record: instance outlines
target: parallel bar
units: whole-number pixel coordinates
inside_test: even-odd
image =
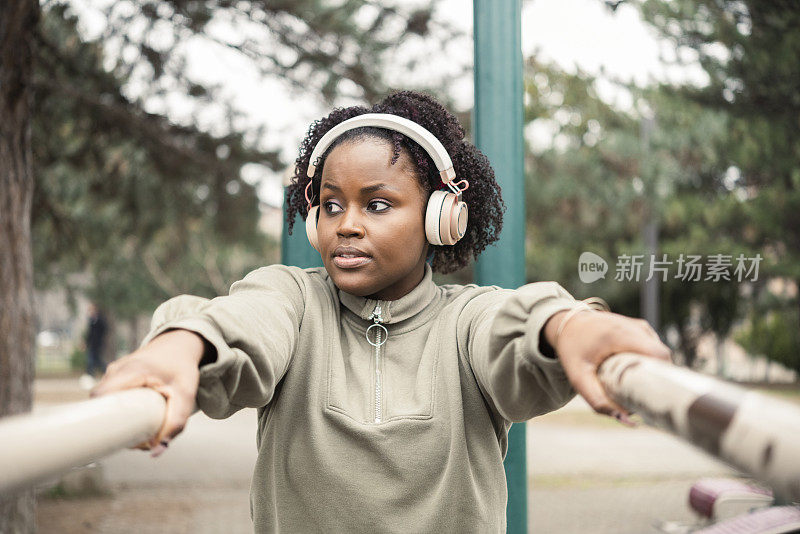
[[[600,372],[602,384],[617,402],[642,416],[645,422],[673,433],[770,486],[777,496],[788,502],[800,502],[800,406],[773,398],[667,363],[633,354],[620,354],[609,358],[601,367]]]
[[[800,502],[800,406],[747,390],[683,368],[634,354],[620,354],[610,358],[601,366],[600,375],[604,386],[619,403],[642,416],[645,422],[673,433],[770,486],[783,502]],[[0,493],[9,492],[49,479],[69,470],[99,459],[120,449],[133,446],[150,438],[161,426],[165,412],[165,399],[153,389],[138,388],[86,401],[59,406],[39,413],[10,417],[0,420]]]
[[[38,413],[10,417],[0,420],[0,493],[12,492],[58,476],[72,468],[88,464],[123,448],[134,446],[151,438],[161,427],[165,414],[166,404],[163,396],[154,390],[145,388],[138,388],[85,401],[60,406]]]

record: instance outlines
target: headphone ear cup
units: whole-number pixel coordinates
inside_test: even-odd
[[[453,245],[465,234],[468,216],[468,209],[466,203],[462,202],[454,193],[440,190],[433,193],[429,199],[426,211],[425,225],[426,237],[431,244],[438,245]]]
[[[451,227],[450,226],[451,234],[455,239],[457,241],[461,239],[465,234],[468,220],[468,208],[466,203],[462,201],[458,201],[451,215],[450,221]]]
[[[319,251],[317,229],[316,227],[317,223],[317,217],[319,206],[314,206],[309,208],[305,223],[306,232],[309,242],[313,248]]]
[[[443,245],[444,243],[441,235],[440,220],[440,216],[442,212],[443,202],[445,201],[447,193],[444,191],[434,191],[429,198],[426,210],[425,223],[425,231],[428,242],[434,245]]]

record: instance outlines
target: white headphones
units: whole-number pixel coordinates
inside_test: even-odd
[[[313,178],[318,160],[337,137],[352,129],[369,126],[393,130],[403,134],[414,140],[430,155],[436,166],[442,181],[450,191],[440,190],[433,192],[428,201],[425,219],[425,229],[427,240],[434,245],[453,245],[465,235],[468,217],[468,206],[461,199],[461,193],[470,186],[466,180],[455,182],[455,172],[449,155],[438,139],[429,131],[415,122],[396,115],[379,113],[370,113],[357,116],[342,122],[331,129],[321,138],[310,156],[307,177]],[[311,186],[310,180],[305,191],[305,196],[308,203],[308,214],[306,220],[306,231],[309,241],[314,248],[319,251],[316,225],[319,206],[311,206],[312,200],[308,191]]]

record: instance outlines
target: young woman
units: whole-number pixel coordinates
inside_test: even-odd
[[[595,374],[603,359],[626,350],[669,360],[669,351],[645,321],[589,310],[554,282],[531,283],[513,291],[489,287],[433,284],[431,274],[459,269],[495,240],[501,228],[503,203],[488,160],[465,139],[459,122],[430,96],[401,91],[370,108],[337,109],[311,127],[300,148],[295,177],[287,196],[289,225],[297,212],[310,214],[307,229],[321,255],[324,268],[304,269],[277,265],[260,268],[233,285],[229,295],[209,300],[182,295],[160,305],[142,348],[112,364],[94,394],[141,386],[153,387],[167,397],[167,416],[159,433],[146,446],[158,453],[182,430],[196,403],[210,417],[223,418],[246,406],[258,408],[258,457],[251,488],[251,508],[256,532],[505,532],[506,492],[503,464],[510,424],[559,408],[578,391],[597,411],[625,420],[626,412],[606,395]]]

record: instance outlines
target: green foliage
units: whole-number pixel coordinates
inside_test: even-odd
[[[193,77],[187,69],[187,41],[202,40],[247,58],[264,76],[280,79],[305,92],[314,92],[329,103],[339,98],[373,97],[387,89],[382,76],[383,63],[396,60],[396,52],[406,39],[403,22],[416,37],[427,35],[436,25],[430,20],[434,5],[412,10],[389,4],[379,6],[365,0],[331,3],[319,0],[265,4],[258,1],[193,3],[149,0],[135,3],[109,2],[102,13],[106,27],[96,42],[83,39],[69,3],[56,0],[45,5],[37,34],[34,104],[33,141],[36,184],[32,212],[32,225],[36,286],[42,288],[55,285],[90,296],[117,320],[146,313],[171,296],[184,293],[212,296],[226,293],[230,283],[256,267],[278,261],[278,244],[257,229],[262,207],[254,185],[241,179],[242,166],[252,163],[278,173],[287,166],[274,151],[259,150],[264,130],[248,131],[236,126],[238,116],[219,88]],[[170,96],[180,95],[194,115],[180,125],[150,110]],[[213,134],[198,127],[197,113],[210,104],[223,107],[230,120]]]
[[[707,229],[716,239],[762,253],[766,259],[763,271],[764,278],[781,278],[800,283],[800,121],[800,61],[800,7],[795,2],[760,0],[678,0],[672,1],[646,0],[639,3],[643,15],[662,35],[681,47],[694,51],[709,79],[705,86],[660,86],[661,92],[680,101],[722,114],[726,122],[726,134],[715,149],[736,171],[727,186],[735,192],[738,202],[728,201],[716,211]],[[781,327],[793,324],[795,332],[800,324],[797,316],[798,300],[795,296],[787,306],[779,306],[764,311],[758,319],[751,319],[753,328],[778,335]],[[793,343],[795,353],[800,352],[800,345],[796,338],[782,336],[774,347],[776,359],[787,349],[782,343]]]
[[[706,86],[626,86],[635,105],[628,113],[615,109],[598,98],[595,78],[580,71],[572,75],[530,57],[526,65],[525,80],[527,129],[550,134],[553,147],[531,149],[527,162],[528,264],[532,279],[557,279],[577,296],[602,295],[621,313],[638,315],[640,283],[615,281],[613,261],[621,254],[646,254],[641,228],[657,220],[660,254],[674,261],[682,254],[763,256],[757,284],[729,281],[688,282],[670,277],[660,285],[662,331],[671,326],[679,334],[678,347],[691,364],[698,339],[706,331],[725,336],[745,315],[751,301],[747,287],[763,288],[765,280],[781,277],[800,282],[800,96],[800,9],[788,2],[692,0],[647,0],[636,3],[646,20],[665,37],[695,52],[710,80]],[[577,260],[582,251],[592,251],[609,261],[610,270],[604,279],[587,286],[578,279]],[[781,324],[800,324],[785,308],[769,308],[782,317]]]
[[[735,335],[736,341],[749,352],[756,355],[764,356],[800,373],[800,353],[797,349],[800,344],[800,330],[796,327],[800,318],[796,309],[785,309],[772,310],[762,314],[752,314],[748,319],[747,325]]]
[[[389,63],[403,69],[421,58],[402,53],[403,44],[416,38],[429,36],[442,27],[432,19],[437,2],[427,2],[425,6],[415,7],[400,1],[373,2],[368,0],[310,0],[267,2],[259,0],[188,2],[180,0],[144,0],[136,3],[111,2],[103,14],[110,24],[103,39],[112,46],[136,51],[135,60],[118,58],[117,67],[146,77],[150,92],[158,94],[177,84],[187,96],[196,93],[201,98],[219,98],[218,91],[189,78],[183,67],[187,61],[185,43],[190,39],[219,44],[222,48],[235,51],[263,75],[287,83],[299,92],[317,94],[330,104],[341,98],[375,101],[389,89],[384,79],[384,66]],[[431,43],[432,50],[440,43]],[[131,31],[132,26],[142,31]]]
[[[578,280],[577,260],[582,251],[591,251],[612,262],[621,254],[644,254],[641,229],[652,216],[660,220],[660,251],[674,261],[682,254],[747,254],[749,250],[708,232],[709,226],[718,226],[733,219],[738,206],[732,194],[720,184],[728,163],[717,154],[727,124],[722,113],[682,102],[656,91],[630,88],[636,98],[658,117],[645,144],[642,133],[642,121],[633,114],[621,112],[604,103],[596,94],[595,79],[582,73],[568,74],[531,58],[526,67],[527,113],[534,127],[541,123],[553,129],[554,147],[531,152],[528,163],[531,171],[528,181],[529,263],[537,279],[560,279],[576,296],[603,295],[617,311],[638,316],[639,283],[616,281],[613,262],[605,279],[588,286]],[[662,318],[664,326],[677,325],[688,319],[690,306],[705,306],[704,315],[718,318],[705,326],[724,334],[734,320],[728,312],[732,300],[723,298],[720,306],[715,306],[720,294],[736,295],[729,285],[675,281],[675,267],[662,287]]]
[[[77,348],[72,351],[69,360],[70,364],[70,368],[74,371],[85,371],[87,367],[87,351]]]
[[[582,73],[571,75],[531,58],[526,65],[526,118],[529,122],[528,128],[541,128],[553,136],[554,146],[544,151],[529,150],[527,165],[531,173],[527,181],[528,263],[535,279],[560,279],[573,291],[577,289],[577,259],[582,250],[590,250],[606,258],[615,250],[617,237],[632,234],[637,222],[627,210],[636,203],[636,193],[630,185],[638,167],[637,123],[635,119],[613,109],[598,98],[594,88],[594,79]]]
[[[258,231],[259,204],[254,187],[240,179],[241,165],[252,162],[276,166],[275,154],[257,152],[245,147],[240,133],[216,138],[195,128],[175,126],[162,117],[149,114],[123,96],[124,79],[103,69],[102,44],[82,41],[77,34],[76,21],[62,5],[45,12],[39,29],[44,43],[35,75],[35,114],[33,136],[36,185],[32,215],[37,286],[69,283],[68,274],[88,270],[93,278],[85,291],[118,317],[130,317],[151,309],[174,291],[218,294],[223,288],[210,286],[203,262],[208,254],[230,254],[232,241],[247,250],[248,260],[239,263],[236,270],[220,274],[222,287],[268,254],[268,243]],[[189,246],[193,230],[204,229],[202,255]],[[165,285],[164,281],[183,274],[182,284]],[[147,266],[158,266],[158,277]]]

